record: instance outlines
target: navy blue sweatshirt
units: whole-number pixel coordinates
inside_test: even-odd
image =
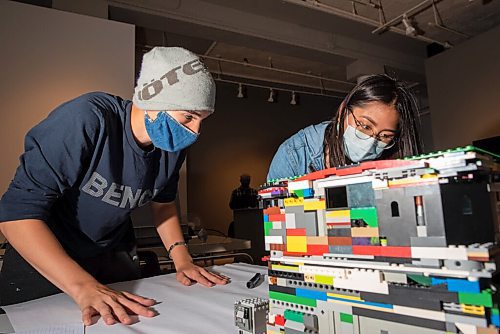
[[[0,222],[25,219],[40,219],[46,223],[70,256],[78,258],[91,257],[109,249],[133,242],[133,236],[130,216],[131,210],[152,200],[156,202],[171,202],[176,198],[179,170],[185,158],[185,151],[170,153],[156,148],[148,151],[138,146],[133,136],[130,123],[132,102],[104,93],[96,92],[83,95],[58,107],[45,119],[28,132],[25,139],[25,152],[20,158],[20,164],[10,185],[0,202]]]

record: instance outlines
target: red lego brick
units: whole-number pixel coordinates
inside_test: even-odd
[[[275,324],[280,326],[284,326],[285,324],[285,320],[284,316],[280,315],[276,315],[275,318]]]
[[[289,236],[306,236],[306,229],[304,228],[297,228],[295,229],[286,229],[286,235]]]
[[[329,253],[329,249],[328,245],[318,245],[308,244],[307,247],[307,251],[308,255],[318,255],[322,256],[325,253]]]
[[[281,222],[285,222],[285,215],[283,214],[271,214],[268,219],[269,219],[270,222],[276,222],[280,221]]]
[[[366,255],[381,256],[381,250],[382,246],[353,246],[352,248],[353,254],[358,255]]]
[[[381,246],[380,249],[380,256],[389,257],[410,258],[411,258],[411,247],[397,246]]]

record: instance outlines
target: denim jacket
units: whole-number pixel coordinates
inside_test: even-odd
[[[277,150],[271,163],[267,178],[268,180],[272,179],[289,177],[303,175],[317,170],[321,170],[325,168],[323,149],[323,144],[325,131],[330,122],[329,120],[318,124],[309,126],[301,130],[283,142]]]

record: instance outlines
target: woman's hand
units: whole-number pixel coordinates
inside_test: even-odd
[[[211,287],[217,284],[223,285],[228,283],[229,279],[227,278],[208,271],[203,268],[196,265],[191,262],[185,262],[178,266],[176,264],[176,279],[184,285],[189,286],[196,283],[199,283],[208,287]]]
[[[129,315],[136,315],[148,317],[156,316],[156,312],[150,308],[157,302],[153,299],[147,298],[123,291],[115,291],[97,282],[91,282],[85,284],[78,289],[78,293],[74,299],[79,306],[82,312],[82,320],[85,326],[92,325],[92,317],[99,314],[107,325],[112,325],[116,323],[133,324],[133,318]]]

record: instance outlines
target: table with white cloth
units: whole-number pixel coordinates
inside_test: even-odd
[[[267,299],[268,291],[267,279],[259,286],[253,289],[248,289],[245,283],[257,273],[267,274],[267,268],[243,263],[233,263],[220,266],[213,266],[208,270],[226,275],[231,278],[231,283],[226,285],[220,285],[208,288],[198,284],[188,287],[181,285],[175,278],[175,274],[162,275],[133,281],[116,283],[110,285],[113,289],[127,291],[155,299],[158,303],[153,307],[159,314],[153,318],[135,317],[135,323],[131,325],[116,324],[111,326],[105,325],[101,319],[91,326],[84,327],[81,322],[81,313],[77,305],[66,294],[59,294],[23,303],[3,307],[7,315],[0,318],[0,328],[8,328],[8,319],[12,325],[16,333],[44,334],[75,333],[95,334],[102,333],[132,333],[136,334],[175,333],[216,333],[221,334],[228,333],[237,333],[237,328],[234,324],[234,303],[241,299],[258,297]]]

